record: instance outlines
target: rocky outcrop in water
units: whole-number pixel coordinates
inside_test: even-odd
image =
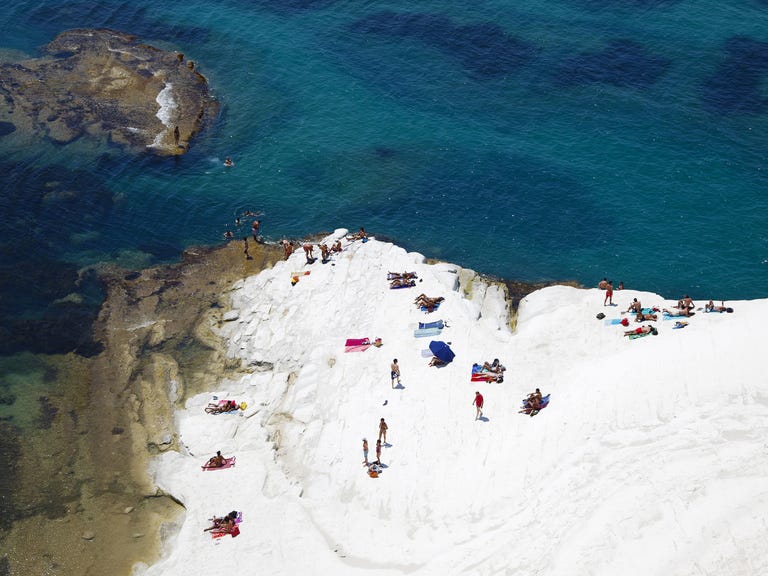
[[[4,127],[0,135],[20,130],[61,143],[68,143],[85,136],[116,143],[134,151],[150,150],[162,155],[183,154],[192,137],[199,132],[217,105],[210,95],[206,79],[196,70],[193,62],[185,62],[182,54],[164,51],[139,42],[135,36],[111,30],[76,29],[64,32],[47,45],[44,57],[0,65],[0,126]]]

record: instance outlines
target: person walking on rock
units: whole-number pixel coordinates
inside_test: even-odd
[[[386,438],[388,427],[386,423],[384,418],[380,418],[379,431],[379,440],[383,439],[385,444],[387,443],[387,439]]]
[[[400,384],[400,371],[397,358],[392,360],[391,369],[391,380],[392,388],[395,389],[395,381],[396,379],[399,386]]]
[[[476,407],[476,420],[482,417],[482,410],[484,403],[484,399],[480,392],[476,390],[476,394],[473,403]]]

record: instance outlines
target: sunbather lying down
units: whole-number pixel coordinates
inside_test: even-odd
[[[500,363],[498,358],[495,358],[491,364],[486,361],[483,364],[483,369],[499,374],[507,369],[502,365]]]
[[[638,313],[636,316],[635,320],[636,322],[651,321],[657,321],[658,319],[657,315],[655,314],[650,314]]]
[[[428,365],[429,366],[445,366],[446,364],[447,363],[435,356],[433,356],[430,361]]]
[[[241,407],[235,400],[229,400],[221,403],[210,403],[205,407],[205,412],[211,414],[215,414],[236,411]]]
[[[388,279],[392,280],[395,279],[413,279],[417,278],[416,272],[404,272],[400,273],[396,272],[388,272]]]
[[[670,316],[683,316],[687,317],[690,316],[690,312],[688,308],[683,308],[679,309],[677,308],[673,308],[669,310],[663,307],[662,312]]]
[[[650,333],[657,334],[657,329],[649,325],[644,326],[624,332],[624,336],[629,336],[637,334],[643,334]]]
[[[215,533],[226,533],[231,531],[235,526],[237,515],[237,511],[233,511],[223,517],[212,517],[212,525],[203,531],[212,531]]]
[[[415,281],[411,279],[406,279],[396,278],[390,282],[390,288],[412,287],[416,285]]]
[[[433,311],[437,306],[440,303],[444,300],[444,297],[431,298],[422,293],[416,298],[414,302],[419,307],[426,307],[429,311]]]

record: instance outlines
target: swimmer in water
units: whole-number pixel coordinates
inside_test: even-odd
[[[229,156],[227,156],[224,161],[224,165],[227,167],[230,167],[234,166],[234,163]]]

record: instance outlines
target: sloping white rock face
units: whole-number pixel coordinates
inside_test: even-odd
[[[646,306],[671,306],[655,294],[632,291],[616,292],[617,308],[604,308],[602,292],[558,286],[539,291],[522,300],[516,333],[511,333],[502,289],[452,264],[427,265],[423,256],[372,239],[365,243],[342,241],[346,249],[326,263],[305,264],[303,252],[237,285],[231,302],[234,311],[217,330],[229,342],[229,352],[253,372],[238,381],[212,382],[211,394],[192,398],[176,417],[184,453],[165,453],[155,461],[157,484],[186,504],[188,515],[172,550],[147,574],[222,574],[245,570],[263,574],[395,574],[680,575],[710,573],[733,575],[768,573],[768,542],[764,520],[768,508],[768,379],[761,364],[768,301],[734,302],[735,314],[696,314],[684,329],[672,330],[673,321],[658,320],[659,335],[630,340],[622,335],[625,328],[594,319],[600,310],[615,319],[635,296]],[[212,515],[242,510],[241,535],[214,541],[203,531]],[[389,426],[380,478],[370,479],[363,464],[362,437],[367,437],[372,460],[381,417]],[[503,383],[470,382],[472,363],[499,358],[507,368]],[[553,396],[550,406],[533,418],[518,413],[522,398],[537,387]],[[428,367],[430,339],[449,341],[456,359],[444,368]],[[203,409],[213,396],[247,402],[247,408],[233,415],[208,416]],[[199,466],[217,450],[238,458],[234,469],[203,473]],[[416,271],[416,287],[391,290],[386,272]],[[438,337],[414,338],[418,323],[443,319],[450,325]],[[419,293],[446,298],[437,311],[427,315],[412,303]],[[345,354],[346,338],[378,338],[384,346]],[[389,374],[392,358],[399,358],[403,386],[393,390]],[[472,403],[476,389],[485,396],[484,420],[476,420]],[[337,230],[327,241],[345,237],[346,230]]]

